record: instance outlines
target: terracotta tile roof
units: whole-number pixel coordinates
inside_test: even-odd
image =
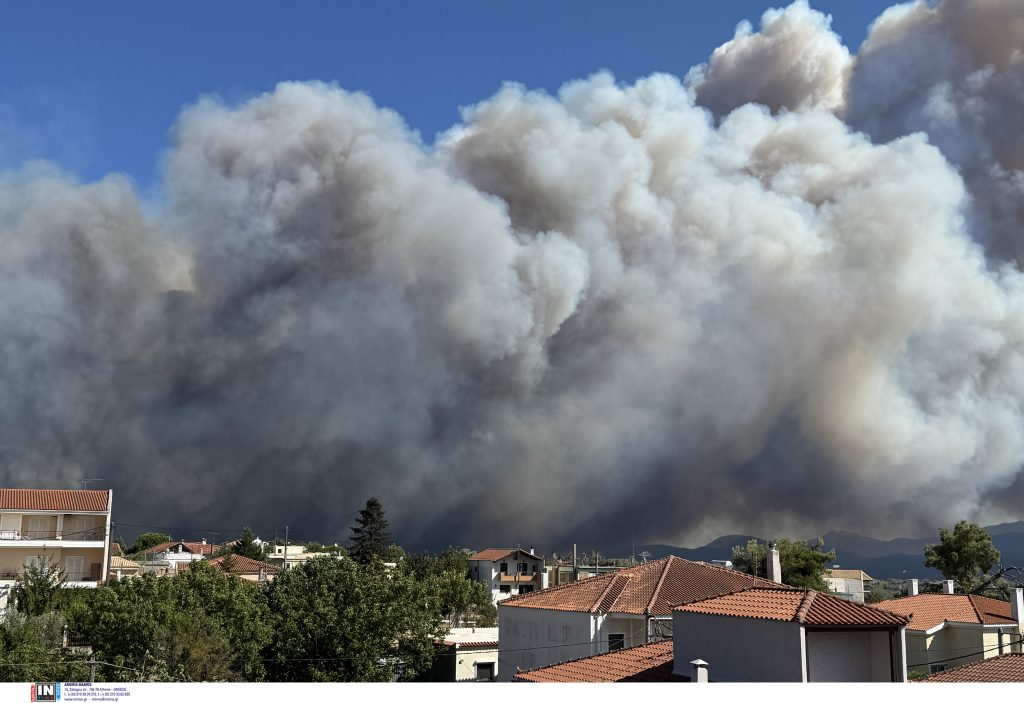
[[[937,683],[980,682],[1003,683],[1024,682],[1024,654],[1018,653],[1009,653],[974,662],[969,664],[933,674],[917,681],[923,683]]]
[[[977,595],[951,594],[920,594],[878,602],[876,606],[899,614],[912,616],[908,626],[908,630],[926,631],[946,621],[973,624],[1013,624],[1017,621],[1012,619],[1010,603]]]
[[[26,489],[0,489],[0,510],[35,510],[81,512],[107,512],[109,504],[110,491],[102,490],[48,490]]]
[[[512,680],[530,682],[654,682],[685,681],[689,678],[673,675],[673,644],[671,640],[635,647],[613,652],[552,665],[516,674]]]
[[[110,567],[112,570],[117,569],[137,569],[141,568],[140,564],[134,561],[115,555],[110,557]]]
[[[529,553],[528,551],[516,548],[489,548],[478,552],[468,557],[468,561],[498,561],[507,557],[517,554],[542,561],[542,557]]]
[[[243,556],[239,555],[233,555],[233,564],[230,569],[225,569],[223,562],[225,558],[223,556],[208,560],[208,563],[214,565],[222,570],[226,570],[233,574],[257,575],[263,572],[269,575],[276,575],[280,570],[278,567]]]
[[[525,607],[582,612],[607,612],[631,614],[669,615],[674,605],[734,592],[755,586],[766,586],[789,589],[772,581],[715,565],[670,556],[659,560],[575,582],[516,596],[500,601],[499,607]]]
[[[680,606],[674,610],[686,612],[783,621],[795,621],[808,626],[837,627],[897,627],[907,624],[907,617],[871,606],[849,601],[827,594],[811,590],[802,591],[787,589],[757,587]]]

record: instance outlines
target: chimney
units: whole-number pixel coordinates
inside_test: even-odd
[[[691,682],[698,683],[709,683],[709,677],[708,664],[705,660],[697,659],[690,662],[692,669],[691,678]]]
[[[914,596],[919,595],[918,583],[918,579],[908,579],[908,596]]]
[[[207,543],[206,537],[201,539],[201,544],[206,545]]]
[[[772,544],[769,551],[767,569],[768,567],[768,579],[772,580],[779,583],[782,583],[780,556],[774,544]]]
[[[954,589],[954,580],[944,580],[943,583],[943,594],[954,594],[955,590]]]
[[[532,555],[535,555],[535,550],[533,546],[532,545],[529,549],[529,553]]]
[[[1024,589],[1020,588],[1015,588],[1011,595],[1011,617],[1020,624],[1021,622],[1021,618],[1024,617]]]

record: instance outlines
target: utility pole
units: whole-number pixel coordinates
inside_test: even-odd
[[[89,659],[90,671],[90,683],[95,683],[96,663],[95,655],[91,654]]]
[[[285,528],[284,549],[284,553],[283,570],[287,571],[288,567],[288,527],[286,524]]]

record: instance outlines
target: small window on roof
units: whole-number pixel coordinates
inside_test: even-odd
[[[608,652],[622,650],[624,647],[624,634],[609,634],[608,639]]]

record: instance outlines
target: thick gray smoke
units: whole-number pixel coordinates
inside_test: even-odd
[[[859,55],[852,58],[821,15],[802,3],[765,15],[759,34],[746,27],[685,78],[656,74],[627,86],[602,72],[549,96],[508,84],[427,148],[392,113],[333,85],[289,83],[235,108],[207,98],[184,111],[174,130],[158,212],[145,216],[129,184],[115,176],[87,186],[38,165],[0,176],[0,476],[3,485],[73,486],[78,477],[100,475],[115,492],[115,520],[151,525],[290,527],[305,538],[345,537],[353,515],[369,495],[380,495],[400,540],[415,544],[552,544],[567,540],[687,540],[726,531],[803,534],[840,527],[891,536],[964,518],[1015,519],[1024,483],[1024,278],[1019,267],[1024,152],[1018,126],[1024,92],[1024,3],[988,1],[894,8],[878,19]]]

